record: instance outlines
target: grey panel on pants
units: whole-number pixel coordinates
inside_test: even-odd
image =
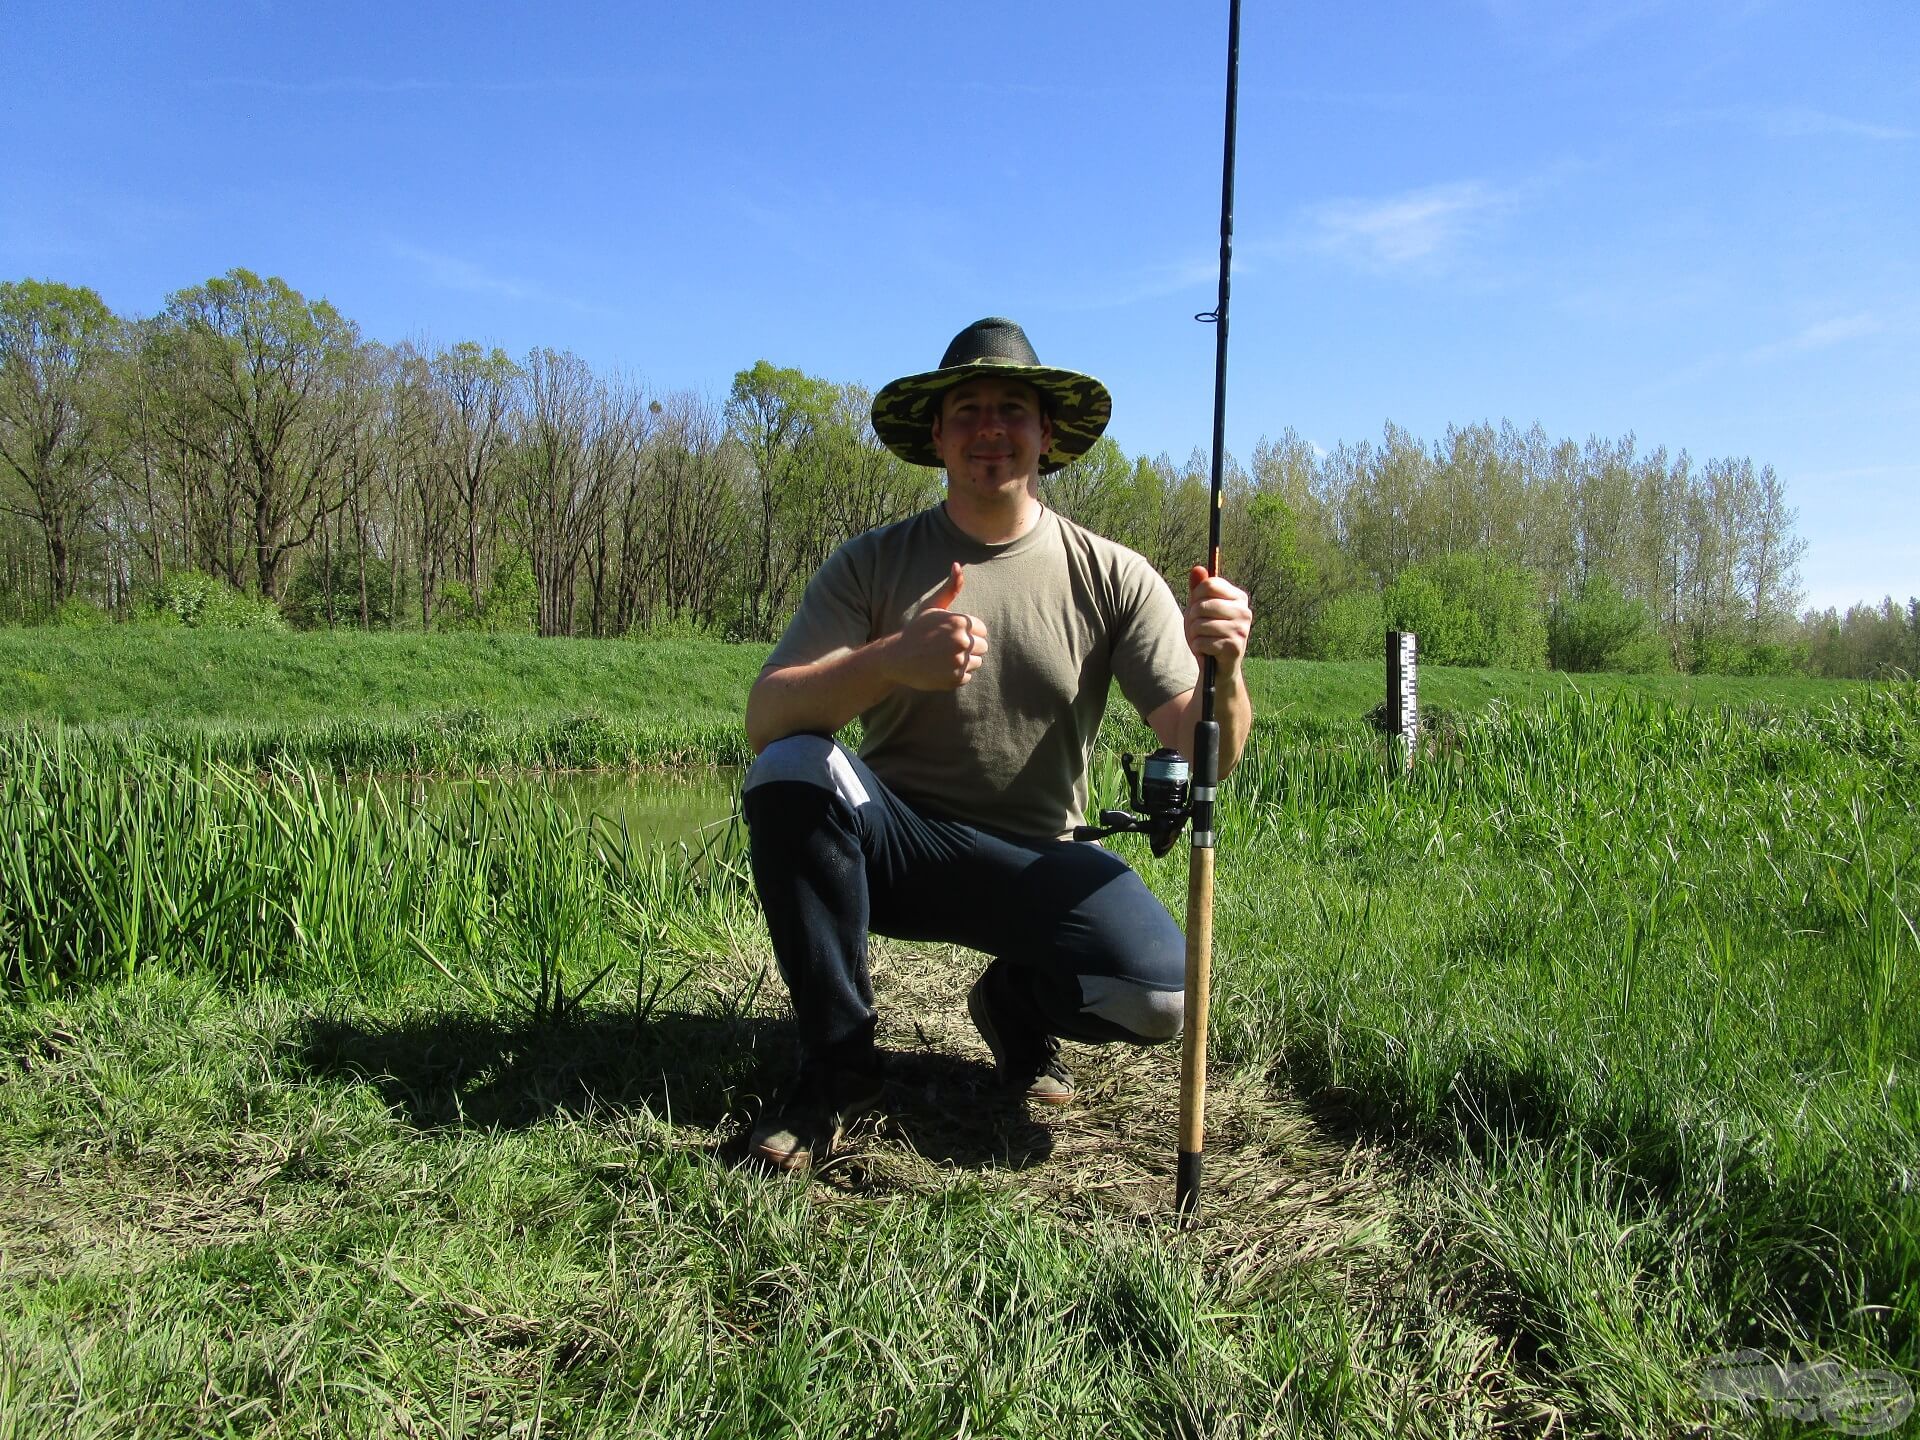
[[[835,742],[817,735],[804,734],[786,737],[770,744],[755,761],[743,787],[749,791],[762,784],[776,782],[795,782],[811,784],[834,792],[852,808],[868,804],[871,797],[844,753]]]
[[[1078,981],[1082,996],[1082,1011],[1120,1026],[1143,1039],[1169,1040],[1180,1033],[1184,1019],[1184,991],[1154,989],[1128,980],[1095,975],[1080,975]]]

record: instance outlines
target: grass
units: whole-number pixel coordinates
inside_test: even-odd
[[[799,1186],[737,1168],[710,1126],[727,1087],[751,1087],[765,1025],[724,1009],[656,1011],[644,1027],[616,1008],[558,1030],[451,1008],[441,995],[369,1010],[155,973],[7,1017],[6,1043],[25,1063],[0,1092],[0,1142],[8,1153],[5,1301],[0,1301],[0,1409],[15,1436],[150,1433],[705,1435],[1078,1435],[1432,1433],[1417,1417],[1504,1413],[1522,1389],[1474,1365],[1494,1342],[1431,1298],[1391,1287],[1359,1307],[1346,1299],[1347,1252],[1238,1267],[1209,1259],[1208,1240],[1094,1211],[1069,1217],[977,1160],[890,1184],[883,1176]],[[435,1103],[496,1099],[473,1120]]]
[[[1165,1223],[1172,1054],[1076,1052],[1088,1103],[1045,1123],[995,1106],[958,1003],[977,961],[925,947],[883,947],[876,977],[899,1076],[884,1117],[812,1186],[737,1169],[741,1135],[781,1070],[789,1035],[732,838],[663,858],[548,803],[482,788],[463,810],[430,817],[281,768],[265,774],[146,750],[114,728],[58,737],[23,729],[0,745],[0,956],[13,957],[0,1072],[0,1424],[15,1433],[762,1434],[1137,1434],[1786,1433],[1703,1405],[1692,1387],[1701,1360],[1728,1349],[1920,1373],[1920,903],[1920,695],[1910,686],[1663,697],[1578,690],[1472,708],[1398,781],[1357,721],[1265,721],[1223,796],[1207,1226],[1185,1235]],[[1177,909],[1186,872],[1178,856],[1139,866]],[[1103,754],[1095,789],[1114,797],[1118,767]]]
[[[224,633],[125,625],[93,628],[0,629],[0,722],[88,729],[139,750],[262,770],[284,763],[339,774],[656,766],[692,761],[735,765],[749,758],[740,722],[745,695],[767,648],[697,640],[569,641],[517,636],[328,633]],[[1829,703],[1848,693],[1851,682],[1713,677],[1595,676],[1430,668],[1421,678],[1423,704],[1459,716],[1478,714],[1495,702],[1530,706],[1570,694],[1636,697],[1679,704],[1802,708]],[[1361,662],[1254,661],[1248,679],[1262,721],[1289,733],[1344,737],[1381,696],[1380,665]]]
[[[123,625],[91,628],[0,629],[0,717],[75,724],[162,723],[216,727],[329,725],[346,717],[373,723],[421,714],[477,712],[552,715],[603,714],[628,723],[714,717],[738,722],[741,699],[765,657],[765,649],[691,640],[605,642],[502,635],[327,632],[293,633],[219,632]]]

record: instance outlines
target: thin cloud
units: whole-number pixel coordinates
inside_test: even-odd
[[[1516,201],[1514,194],[1476,179],[1418,189],[1382,199],[1335,199],[1312,205],[1304,212],[1311,247],[1369,268],[1394,269],[1431,266],[1453,258],[1467,239],[1483,230],[1490,220],[1510,210]]]
[[[1793,336],[1757,347],[1747,352],[1745,358],[1751,363],[1762,363],[1800,353],[1821,350],[1878,332],[1886,327],[1877,316],[1867,312],[1859,312],[1851,315],[1834,317],[1808,325]]]
[[[1884,479],[1890,477],[1913,478],[1920,481],[1920,464],[1876,464],[1797,473],[1793,476],[1797,483],[1829,483]]]
[[[1703,123],[1733,125],[1770,138],[1785,139],[1835,137],[1886,143],[1904,142],[1916,138],[1916,132],[1909,128],[1842,116],[1808,106],[1769,107],[1737,106],[1678,112],[1669,123],[1684,125]]]
[[[395,240],[389,247],[392,254],[419,267],[428,283],[444,289],[491,296],[507,300],[560,307],[578,313],[604,316],[613,313],[605,307],[589,305],[539,286],[491,270],[474,261]]]
[[[492,94],[519,94],[602,89],[621,82],[596,77],[551,77],[516,80],[454,80],[442,77],[402,77],[383,79],[365,76],[337,76],[309,80],[287,81],[257,77],[215,77],[197,82],[201,87],[256,90],[292,96],[369,95],[391,96],[458,92]],[[659,89],[657,83],[648,81],[648,89]]]
[[[1771,133],[1785,137],[1832,135],[1886,142],[1906,141],[1916,137],[1912,129],[1847,118],[1810,108],[1801,107],[1771,113],[1765,119]]]
[[[1563,62],[1611,38],[1616,32],[1670,7],[1670,0],[1602,0],[1576,7],[1540,0],[1479,0],[1478,7],[1509,43],[1548,62]]]
[[[396,243],[391,247],[395,255],[421,267],[429,283],[448,289],[495,296],[512,300],[537,299],[535,288],[490,271],[475,262],[404,243]]]
[[[1115,278],[1096,291],[1065,299],[1055,298],[1051,308],[1069,311],[1088,311],[1120,308],[1208,286],[1218,288],[1218,255],[1146,266]],[[1249,273],[1249,266],[1236,257],[1234,276],[1239,279]]]

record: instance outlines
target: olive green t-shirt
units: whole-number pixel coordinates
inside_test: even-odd
[[[989,649],[970,682],[951,691],[919,691],[900,685],[862,715],[862,758],[895,793],[932,813],[1019,835],[1065,837],[1085,818],[1088,760],[1113,680],[1142,717],[1196,685],[1199,667],[1185,641],[1183,615],[1169,586],[1144,557],[1045,509],[1030,532],[1005,545],[985,545],[960,531],[940,504],[902,521],[857,536],[838,548],[809,583],[802,604],[769,658],[769,667],[808,664],[839,656],[902,629],[948,579],[952,561],[964,565],[962,591],[950,608],[984,622]]]

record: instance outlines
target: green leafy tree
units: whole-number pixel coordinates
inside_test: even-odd
[[[1102,436],[1083,454],[1038,482],[1041,501],[1063,516],[1103,536],[1125,544],[1130,527],[1124,516],[1126,500],[1134,478],[1134,465],[1111,436]]]
[[[745,628],[750,638],[769,639],[812,567],[807,563],[819,550],[817,512],[810,489],[817,492],[817,476],[808,472],[808,445],[830,416],[837,398],[832,384],[792,368],[776,367],[764,359],[735,375],[726,407],[727,421],[747,454],[750,480],[751,569],[746,578]]]
[[[1254,612],[1251,651],[1262,657],[1291,657],[1309,654],[1310,629],[1316,605],[1316,577],[1299,541],[1299,522],[1285,500],[1278,494],[1253,494],[1223,528],[1223,568],[1247,593]]]
[[[248,525],[255,581],[264,597],[276,597],[289,555],[312,540],[316,530],[345,499],[328,500],[328,484],[355,420],[342,394],[352,375],[359,330],[324,300],[310,301],[280,279],[238,269],[170,296],[166,318],[180,376],[212,424],[191,435],[211,463],[228,468]]]
[[[0,491],[0,507],[38,525],[46,548],[51,605],[58,606],[75,593],[74,551],[86,524],[99,505],[107,467],[98,442],[105,399],[101,386],[119,334],[119,324],[96,291],[44,281],[27,280],[0,284],[0,474],[9,475],[17,485]]]

